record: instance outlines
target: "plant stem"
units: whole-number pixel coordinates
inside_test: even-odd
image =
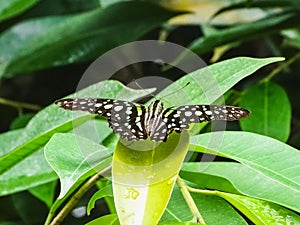
[[[59,225],[63,220],[69,213],[74,207],[82,197],[91,187],[95,185],[95,184],[103,175],[105,173],[111,169],[111,165],[110,165],[97,173],[93,176],[85,183],[81,186],[79,190],[74,194],[62,209],[51,222],[50,225]],[[45,224],[49,224],[51,218],[47,218]]]
[[[181,191],[186,202],[189,207],[191,212],[195,219],[196,219],[197,223],[205,224],[204,220],[201,215],[190,193],[188,187],[180,177],[178,175],[178,177],[176,181],[181,190]]]
[[[299,52],[296,54],[287,61],[276,68],[265,77],[261,82],[267,82],[269,81],[275,76],[283,70],[292,64],[300,58],[300,52]]]
[[[18,109],[23,108],[24,108],[37,111],[41,110],[42,108],[41,106],[33,104],[21,102],[10,100],[0,97],[0,104],[7,105],[7,106],[11,106]]]
[[[218,196],[219,191],[205,190],[198,189],[187,186],[188,191],[191,192],[201,194],[210,195],[214,195]]]

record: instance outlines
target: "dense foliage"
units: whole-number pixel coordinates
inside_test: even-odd
[[[173,189],[169,181],[160,182],[160,192],[148,184],[149,193],[144,211],[144,224],[160,219],[159,224],[193,224],[197,222],[208,224],[300,224],[300,168],[299,164],[300,132],[299,76],[297,72],[300,65],[300,34],[299,30],[300,8],[298,0],[274,1],[269,0],[237,1],[165,1],[43,0],[11,0],[0,2],[0,131],[0,224],[6,225],[43,224],[119,224],[117,211],[120,206],[133,213],[144,207],[138,203],[133,207],[124,201],[120,193],[122,187],[112,186],[111,180],[100,176],[108,173],[111,163],[119,159],[127,161],[131,165],[146,165],[154,156],[145,154],[139,159],[133,151],[123,148],[103,118],[88,114],[77,114],[59,109],[52,101],[67,96],[84,97],[121,98],[127,101],[133,101],[149,95],[153,90],[146,85],[144,90],[125,87],[134,79],[154,75],[175,81],[156,95],[168,104],[185,105],[189,96],[189,104],[211,104],[219,101],[223,95],[227,105],[239,105],[252,111],[249,118],[227,125],[227,131],[208,132],[213,128],[208,124],[192,127],[188,143],[181,148],[183,153],[189,150],[189,160],[181,166],[183,154],[169,167],[180,175]],[[99,71],[98,77],[74,93],[83,73],[96,58],[110,50],[123,44],[147,39],[164,40],[184,46],[199,55],[210,66],[185,74],[181,70],[155,62],[139,62],[122,69],[106,80],[105,71]],[[200,83],[207,83],[207,70],[218,84],[220,92],[208,101]],[[175,147],[172,142],[165,144],[166,152],[156,154],[155,160],[160,160]],[[184,56],[179,54],[174,63],[180,63]],[[218,145],[212,145],[210,140],[221,139]],[[135,188],[138,197],[142,189]],[[179,90],[184,87],[185,97]],[[136,193],[130,188],[131,197]],[[89,129],[91,124],[96,125],[94,129]],[[119,171],[115,165],[114,175]],[[159,208],[160,212],[150,211]],[[213,160],[204,160],[217,156]]]

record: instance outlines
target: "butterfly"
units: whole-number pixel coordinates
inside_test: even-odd
[[[190,124],[195,123],[208,122],[212,120],[220,120],[233,121],[249,116],[250,112],[246,109],[239,107],[223,105],[190,105],[180,106],[176,108],[172,107],[164,109],[163,103],[159,100],[155,100],[147,107],[141,104],[125,101],[113,99],[91,98],[67,98],[54,101],[62,108],[68,110],[77,110],[86,111],[92,114],[97,114],[107,119],[109,125],[112,129],[114,133],[119,135],[122,139],[126,139],[130,141],[146,140],[149,137],[151,141],[160,142],[166,142],[169,134],[170,134],[174,131],[180,133],[184,130],[188,129]]]

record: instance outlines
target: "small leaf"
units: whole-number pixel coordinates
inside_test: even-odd
[[[110,215],[106,215],[96,219],[86,224],[87,225],[98,225],[102,224],[109,225],[120,225],[119,221],[118,220],[118,216],[115,214],[108,214]]]
[[[287,95],[284,89],[278,85],[274,83],[270,82],[263,82],[263,83],[255,85],[246,91],[244,95],[241,97],[240,104],[242,107],[246,108],[251,111],[251,115],[247,119],[239,121],[243,130],[257,133],[272,137],[279,140],[284,142],[287,141],[290,133],[291,119],[291,106]]]
[[[65,195],[74,184],[88,172],[94,169],[100,165],[101,169],[110,164],[109,158],[110,154],[105,147],[93,142],[89,139],[84,138],[73,134],[55,134],[50,140],[45,147],[45,156],[48,162],[54,170],[58,175],[60,179],[61,185],[61,191],[59,197],[60,198],[64,197]]]
[[[95,193],[93,195],[90,199],[87,207],[87,215],[90,215],[91,210],[95,207],[95,204],[97,200],[108,196],[113,198],[112,185],[108,185],[104,187],[103,187]]]
[[[281,35],[285,38],[284,41],[285,44],[290,46],[295,47],[298,49],[300,48],[300,32],[296,29],[286,29],[281,31]]]
[[[10,130],[21,129],[19,128],[24,128],[26,125],[35,114],[31,113],[26,113],[28,114],[23,114],[19,116],[15,119],[13,121],[10,125]]]

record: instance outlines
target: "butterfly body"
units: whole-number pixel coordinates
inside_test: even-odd
[[[240,119],[248,116],[250,112],[247,110],[239,107],[231,106],[205,105],[192,105],[180,106],[176,108],[168,108],[164,109],[163,103],[158,100],[153,101],[148,107],[136,103],[125,101],[112,99],[90,98],[59,99],[55,103],[68,110],[77,110],[86,111],[93,114],[97,114],[107,119],[110,127],[113,129],[114,133],[119,134],[121,138],[124,138],[130,141],[144,140],[148,138],[153,141],[160,142],[165,142],[167,139],[169,134],[174,131],[180,133],[184,130],[188,129],[190,124],[195,123],[207,122],[213,120],[226,120],[231,121]]]

